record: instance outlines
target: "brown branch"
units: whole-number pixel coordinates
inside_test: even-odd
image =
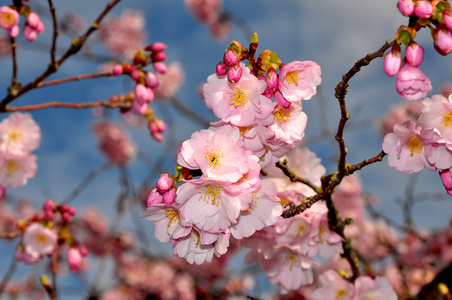
[[[56,62],[56,66],[60,66],[64,62],[70,57],[78,52],[82,47],[89,36],[97,29],[99,24],[105,16],[114,6],[118,4],[122,0],[113,0],[107,4],[107,5],[95,21],[87,30],[84,34],[77,38],[73,40],[70,47],[62,57]],[[13,94],[10,90],[8,94],[0,103],[0,112],[8,111],[7,106],[8,104],[18,97],[31,90],[37,87],[37,85],[57,70],[53,66],[49,65],[47,69],[40,75],[35,79],[23,87],[17,90]]]
[[[287,164],[287,160],[285,160],[281,163],[279,160],[276,164],[276,166],[282,170],[285,175],[289,178],[291,182],[299,182],[304,184],[308,186],[312,189],[317,193],[320,193],[322,190],[317,186],[313,183],[307,179],[302,178],[295,175],[292,171],[288,169]]]
[[[340,107],[341,113],[341,117],[335,138],[339,142],[340,155],[338,163],[338,172],[341,174],[345,174],[346,160],[347,150],[344,139],[343,135],[345,126],[347,121],[350,117],[349,113],[347,111],[345,100],[345,95],[347,94],[349,85],[349,81],[356,73],[360,71],[361,67],[366,66],[374,59],[378,57],[382,57],[387,49],[389,49],[395,42],[389,39],[380,49],[373,53],[370,53],[364,57],[355,62],[354,66],[345,74],[343,76],[341,81],[336,85],[335,92],[335,96],[338,100]]]
[[[52,44],[50,52],[50,60],[51,60],[50,64],[50,68],[54,69],[55,70],[55,72],[58,67],[55,56],[56,54],[56,44],[58,33],[59,33],[57,21],[55,10],[55,6],[53,4],[52,0],[48,0],[50,12],[52,20],[53,27]]]
[[[42,109],[47,108],[71,108],[80,109],[90,107],[98,107],[102,106],[112,108],[120,107],[123,108],[130,108],[132,103],[126,102],[110,102],[101,100],[101,101],[94,102],[72,103],[66,103],[57,101],[39,104],[33,105],[29,105],[18,107],[6,107],[6,111],[12,112],[21,111],[29,111]]]
[[[102,77],[113,76],[112,72],[104,72],[100,73],[96,73],[80,75],[65,78],[52,80],[47,81],[38,83],[36,87],[37,88],[39,88],[47,86],[60,84],[69,82],[73,81],[77,81],[85,79],[92,79]]]

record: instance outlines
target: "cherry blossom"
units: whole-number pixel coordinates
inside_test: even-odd
[[[0,27],[8,30],[9,35],[13,38],[17,36],[19,32],[19,25],[18,27],[19,19],[19,15],[17,11],[13,9],[8,6],[3,6],[1,7],[0,8]]]
[[[286,100],[293,102],[303,100],[309,100],[312,96],[316,94],[316,88],[321,82],[321,70],[319,65],[312,61],[293,61],[293,62],[286,64],[281,70],[279,78],[279,89]]]
[[[26,113],[13,113],[7,118],[3,119],[0,123],[0,151],[19,154],[24,154],[36,150],[39,146],[41,135],[40,129],[36,122],[32,118],[30,114]]]
[[[25,251],[29,255],[34,258],[38,257],[52,253],[56,245],[57,239],[57,235],[54,229],[49,228],[42,225],[38,223],[33,223],[28,226],[24,234],[22,241]]]
[[[396,80],[396,89],[399,94],[400,95],[407,100],[417,100],[426,97],[429,91],[433,89],[430,81],[420,69],[409,64],[405,64],[398,73]]]

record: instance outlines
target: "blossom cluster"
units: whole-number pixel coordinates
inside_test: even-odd
[[[48,198],[44,203],[41,211],[18,221],[17,226],[23,234],[21,242],[15,252],[16,259],[20,260],[27,264],[34,264],[39,262],[46,256],[52,255],[58,244],[60,248],[65,244],[69,245],[67,253],[67,266],[74,272],[86,270],[87,266],[87,261],[82,258],[88,255],[86,247],[75,240],[68,229],[68,225],[71,223],[76,212],[75,208],[64,204],[60,206]]]
[[[441,179],[448,193],[452,195],[452,177],[451,173],[452,163],[452,95],[447,98],[439,94],[429,98],[425,98],[422,102],[424,106],[418,120],[409,120],[401,124],[394,124],[393,132],[386,135],[383,142],[383,149],[388,155],[388,164],[400,171],[409,173],[418,172],[425,168],[432,171],[436,170],[440,171]]]
[[[240,62],[243,57],[230,64],[241,74],[233,80],[225,74],[214,74],[209,76],[203,90],[205,103],[221,121],[211,124],[210,128],[193,133],[191,139],[184,141],[177,157],[178,174],[171,176],[165,173],[158,179],[157,186],[148,196],[145,218],[155,222],[155,233],[158,240],[173,243],[174,255],[186,258],[187,262],[199,264],[212,261],[213,255],[220,256],[227,252],[230,236],[239,239],[248,237],[267,226],[275,224],[282,211],[275,184],[269,180],[260,178],[261,169],[274,163],[302,140],[307,120],[306,114],[302,110],[302,100],[309,100],[316,92],[316,86],[321,83],[320,68],[316,63],[296,61],[283,66],[279,75],[274,70],[266,76],[259,63],[252,69]],[[282,98],[289,99],[281,105],[271,100],[275,93],[280,93]],[[179,187],[175,185],[180,182],[184,182]]]
[[[24,186],[30,178],[34,177],[37,170],[37,165],[36,163],[37,157],[31,153],[39,147],[41,136],[40,128],[28,113],[17,113],[11,114],[0,122],[0,187],[5,188],[16,188]]]
[[[43,33],[44,29],[44,25],[37,14],[32,11],[30,7],[22,4],[18,8],[16,5],[10,6],[4,6],[0,7],[0,27],[6,29],[10,37],[13,38],[17,37],[20,31],[19,26],[20,19],[19,14],[23,15],[26,20],[23,30],[23,34],[25,38],[29,41],[33,41],[36,39],[37,35]]]

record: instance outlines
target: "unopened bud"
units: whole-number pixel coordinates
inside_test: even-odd
[[[223,58],[226,65],[231,67],[237,64],[238,60],[238,58],[236,54],[232,49],[228,49],[224,55],[224,58]]]
[[[218,63],[216,67],[216,74],[219,76],[223,76],[227,74],[227,68],[226,64],[222,61],[223,62]]]
[[[166,73],[167,72],[167,68],[166,64],[165,64],[162,62],[155,62],[154,64],[154,68],[157,73],[162,74]]]
[[[159,42],[155,42],[145,48],[145,50],[150,51],[157,52],[161,52],[165,50],[166,49],[166,45],[163,43]]]
[[[420,65],[423,61],[424,55],[424,48],[415,42],[413,40],[408,46],[406,49],[406,58],[408,62],[412,65],[416,67]]]
[[[242,69],[239,64],[234,65],[236,66],[230,68],[228,72],[228,81],[232,83],[235,83],[239,81],[241,77],[242,73]]]
[[[112,72],[112,74],[115,75],[119,75],[123,74],[123,66],[119,64],[117,64],[113,67]]]

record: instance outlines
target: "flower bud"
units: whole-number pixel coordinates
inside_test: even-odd
[[[147,65],[148,56],[145,54],[144,50],[139,50],[135,55],[133,59],[134,64],[137,65]]]
[[[163,198],[161,194],[157,191],[157,188],[153,189],[153,191],[152,189],[147,198],[147,207],[151,206],[155,204],[160,204],[163,202]]]
[[[441,180],[443,184],[447,191],[448,190],[452,190],[452,177],[451,170],[449,169],[444,169],[446,170],[441,170],[439,173]]]
[[[414,10],[414,14],[420,18],[423,19],[427,19],[431,17],[433,12],[433,8],[431,3],[427,1],[423,0],[418,0],[415,5]]]
[[[235,52],[231,49],[228,49],[224,55],[224,62],[226,65],[231,67],[237,64],[238,60],[238,58]]]
[[[383,67],[385,73],[389,76],[393,76],[397,74],[400,69],[402,61],[402,57],[400,51],[400,46],[396,43],[393,48],[385,55]]]
[[[270,68],[267,73],[266,79],[267,87],[274,91],[278,89],[279,87],[279,77],[274,68]]]
[[[406,51],[405,55],[408,63],[412,64],[411,65],[416,67],[420,65],[423,61],[424,55],[424,51],[423,47],[417,44],[416,42],[412,41],[410,43],[406,49]]]
[[[445,25],[447,29],[447,30],[452,31],[452,11],[449,9],[444,9],[442,13],[443,18],[443,22]]]
[[[222,61],[223,62],[219,62],[216,66],[216,74],[219,76],[223,76],[227,74],[227,65]]]
[[[162,134],[158,132],[154,133],[152,133],[152,137],[158,142],[162,142],[164,139]]]
[[[44,202],[43,206],[43,210],[46,211],[53,211],[55,207],[55,203],[52,200],[48,199]]]
[[[163,203],[170,204],[171,204],[175,201],[176,195],[176,190],[175,188],[171,188],[170,190],[163,194]]]
[[[228,81],[232,83],[235,83],[239,81],[241,77],[242,73],[242,70],[239,64],[234,65],[236,66],[230,68],[227,75],[228,75]]]
[[[434,31],[433,29],[432,34],[434,41],[434,47],[440,55],[445,55],[449,54],[452,50],[452,33],[445,28],[441,26],[438,26]]]
[[[125,73],[129,73],[133,70],[132,66],[128,63],[127,63],[123,65],[123,70]]]
[[[144,77],[146,85],[146,86],[152,89],[158,86],[159,82],[159,81],[156,75],[152,72],[146,72]]]
[[[123,74],[123,69],[122,65],[118,64],[117,64],[113,67],[112,72],[112,74],[116,76],[116,75],[120,75]]]
[[[154,99],[154,94],[152,90],[152,89],[149,88],[140,83],[136,84],[134,92],[135,92],[136,100],[139,100],[137,101],[148,103]]]
[[[397,6],[402,15],[407,16],[411,16],[414,12],[414,4],[412,0],[399,0],[397,4]]]
[[[162,74],[166,73],[167,72],[167,68],[166,64],[165,64],[162,62],[155,62],[154,64],[154,68],[157,73]]]
[[[155,52],[161,52],[165,50],[166,49],[166,45],[163,43],[159,42],[155,42],[145,48],[145,50]]]
[[[161,174],[156,184],[157,191],[161,193],[161,194],[166,192],[171,188],[174,181],[174,178],[168,176],[170,175],[166,173],[162,174]]]
[[[133,69],[130,74],[131,78],[135,81],[138,81],[140,79],[141,71],[141,70],[134,68]]]
[[[433,89],[430,81],[420,69],[409,64],[405,64],[400,70],[397,76],[396,81],[396,90],[401,96],[407,100],[417,100],[426,97],[429,91]]]
[[[165,61],[167,59],[167,55],[165,53],[161,52],[156,52],[158,53],[153,53],[151,56],[152,61],[155,62]]]

